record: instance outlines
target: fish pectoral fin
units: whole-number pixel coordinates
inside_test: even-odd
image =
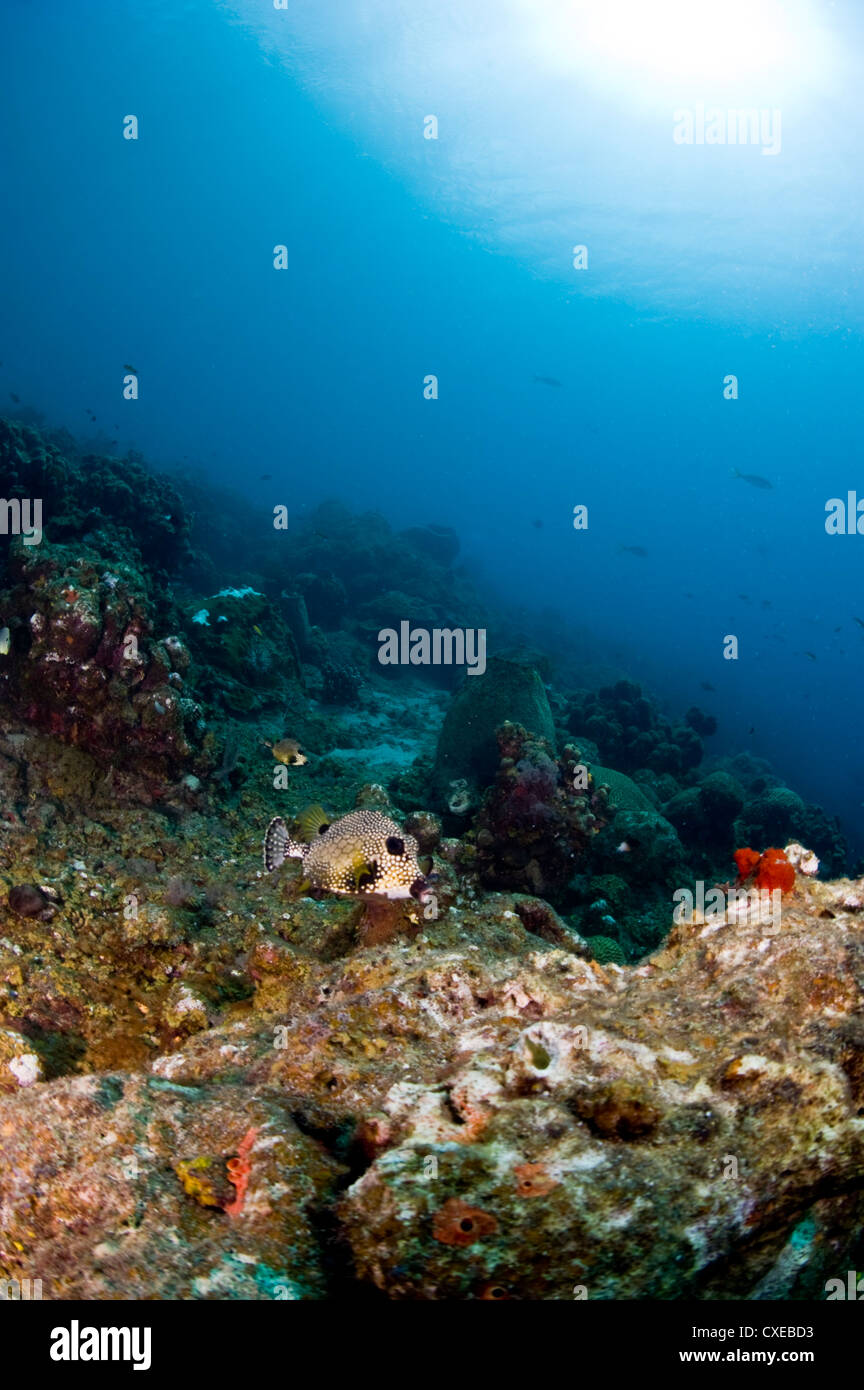
[[[295,818],[298,834],[306,844],[311,844],[329,828],[333,818],[319,803],[304,808]]]
[[[379,876],[379,866],[375,860],[370,860],[359,852],[351,861],[350,872],[355,892],[367,892],[371,890]]]

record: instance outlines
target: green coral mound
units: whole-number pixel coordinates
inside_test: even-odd
[[[612,769],[592,763],[590,769],[596,788],[606,784],[610,789],[610,804],[617,809],[640,811],[654,811],[655,807],[638,785],[628,776]]]
[[[489,659],[485,673],[479,676],[467,675],[454,696],[444,721],[438,743],[433,778],[436,793],[445,800],[453,780],[462,778],[481,786],[491,783],[498,769],[500,756],[495,734],[497,728],[507,722],[522,726],[532,734],[547,741],[555,749],[555,732],[553,718],[545,688],[535,670],[520,663],[497,657]]]
[[[604,935],[595,935],[586,938],[586,944],[591,948],[593,959],[602,964],[612,963],[623,966],[625,962],[625,954],[620,944],[612,938]]]

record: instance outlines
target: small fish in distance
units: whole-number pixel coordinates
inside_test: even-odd
[[[263,740],[264,746],[271,750],[275,760],[287,766],[302,766],[308,762],[308,758],[303,752],[299,743],[295,740],[288,738],[284,738],[274,742]]]
[[[768,490],[773,489],[773,485],[770,481],[759,475],[740,473],[737,468],[733,468],[732,473],[733,478],[739,479],[757,488]]]

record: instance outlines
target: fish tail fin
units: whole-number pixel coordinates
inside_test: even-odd
[[[271,872],[280,866],[288,858],[303,858],[304,847],[291,838],[284,820],[280,817],[275,817],[269,824],[265,834],[263,852],[266,871]]]

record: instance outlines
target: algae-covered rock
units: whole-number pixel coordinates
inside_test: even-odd
[[[0,1141],[4,1157],[0,1178],[5,1240],[0,1255],[0,1275],[12,1279],[33,1268],[42,1280],[45,1298],[57,1299],[305,1299],[323,1296],[326,1286],[313,1223],[314,1208],[331,1190],[345,1168],[299,1130],[279,1102],[227,1084],[198,1089],[155,1076],[116,1073],[51,1081],[18,1096],[0,1097]]]
[[[192,1034],[208,1027],[208,1012],[206,1002],[193,990],[183,983],[177,983],[170,990],[163,1007],[163,1020],[167,1028],[178,1034]]]
[[[547,740],[554,751],[555,735],[553,718],[545,688],[537,673],[529,666],[492,656],[483,675],[467,675],[453,697],[439,737],[433,773],[433,785],[442,805],[447,805],[453,782],[462,779],[478,787],[489,783],[495,775],[500,757],[495,737],[496,729],[506,722],[522,725],[528,732]]]
[[[0,1028],[0,1093],[12,1092],[31,1086],[36,1082],[42,1080],[44,1073],[42,1061],[27,1038],[11,1028]]]
[[[187,634],[192,651],[202,666],[199,682],[202,691],[234,713],[244,715],[284,705],[292,689],[297,690],[302,684],[300,658],[293,635],[280,613],[265,595],[247,586],[241,588],[226,588],[200,602],[189,605],[187,616]]]
[[[864,1207],[860,1186],[864,1155],[860,1134],[859,987],[847,965],[862,936],[856,915],[837,911],[849,885],[797,891],[769,952],[758,922],[725,927],[706,943],[702,923],[679,927],[649,967],[601,973],[574,960],[555,1004],[547,991],[561,957],[555,951],[510,978],[495,1003],[534,1022],[513,1021],[509,1051],[501,1051],[500,1021],[487,986],[472,978],[476,1010],[464,998],[448,1017],[460,1063],[448,1075],[446,1100],[427,1087],[391,1094],[387,1110],[393,1138],[338,1206],[360,1276],[392,1299],[477,1299],[494,1285],[499,1297],[535,1300],[607,1299],[824,1298],[825,1280],[852,1260]],[[462,1241],[455,1234],[454,1216],[468,1221]],[[418,1180],[431,1167],[437,1181]]]

